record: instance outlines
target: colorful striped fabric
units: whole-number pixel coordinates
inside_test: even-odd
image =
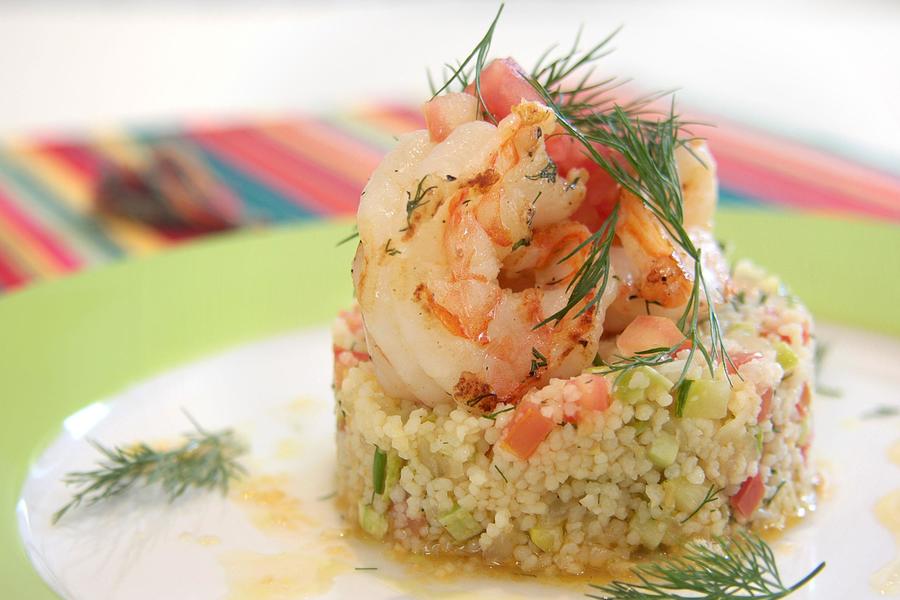
[[[14,143],[0,148],[0,291],[10,291],[33,281],[51,278],[130,255],[143,255],[192,239],[192,235],[165,233],[133,222],[94,215],[91,192],[97,182],[102,161],[111,159],[134,165],[158,142],[177,143],[203,154],[216,174],[240,196],[251,222],[278,223],[353,214],[367,177],[399,133],[424,126],[418,110],[405,106],[384,104],[327,116],[301,116],[229,126],[189,126],[170,131],[132,131],[99,135],[77,141],[39,140]],[[701,134],[708,138],[719,165],[723,202],[900,222],[900,178],[782,139],[706,117],[702,121],[719,123],[717,128],[706,128]]]

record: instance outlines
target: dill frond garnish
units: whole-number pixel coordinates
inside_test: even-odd
[[[655,218],[667,235],[694,263],[691,294],[677,323],[689,344],[690,351],[678,382],[683,381],[698,352],[712,374],[718,364],[730,364],[710,290],[701,267],[701,250],[696,246],[684,227],[684,201],[674,150],[683,146],[690,152],[689,137],[684,135],[686,125],[675,111],[674,100],[667,114],[651,112],[652,103],[672,93],[666,90],[645,95],[620,105],[610,92],[623,83],[615,78],[595,81],[594,72],[598,61],[612,51],[609,45],[618,29],[586,50],[580,50],[581,30],[570,49],[557,58],[549,58],[555,47],[545,52],[529,75],[523,75],[555,115],[564,135],[573,137],[582,147],[583,152],[605,171],[624,189],[634,195]],[[579,306],[579,316],[598,303],[605,292],[610,275],[610,249],[613,243],[619,213],[618,202],[601,227],[560,262],[567,260],[583,249],[589,248],[588,256],[568,286],[569,297],[564,307],[538,324],[536,328],[561,320]],[[486,118],[496,122],[485,106],[481,92],[481,74],[503,6],[502,4],[487,31],[465,60],[460,61],[440,88],[434,90],[435,97],[456,82],[464,89],[474,81],[475,94]],[[676,347],[660,350],[656,355],[622,359],[619,369],[627,370],[643,364],[669,362]],[[699,324],[702,315],[709,324],[708,340],[701,334]],[[550,172],[543,171],[528,178],[550,177]],[[613,153],[616,158],[598,150],[595,144]]]
[[[682,520],[681,523],[684,524],[700,512],[701,509],[708,504],[718,499],[718,494],[722,492],[724,488],[716,489],[714,485],[711,485],[704,498],[694,511]]]
[[[514,410],[515,410],[516,406],[509,406],[509,407],[502,409],[496,411],[491,413],[481,415],[484,419],[495,420],[498,415]]]
[[[212,432],[204,430],[188,415],[195,428],[194,432],[186,434],[184,443],[172,450],[158,451],[144,442],[124,447],[107,447],[93,440],[89,441],[105,458],[95,470],[68,473],[63,479],[65,484],[80,487],[71,500],[51,516],[54,524],[70,511],[83,504],[89,506],[122,495],[138,485],[148,486],[158,484],[172,502],[191,488],[227,492],[230,482],[244,475],[245,470],[236,460],[246,450],[231,430]]]
[[[336,248],[354,239],[359,237],[359,232],[354,225],[354,230],[351,234],[339,241],[336,245]]]
[[[586,595],[599,600],[679,600],[683,599],[728,600],[776,600],[787,596],[801,588],[822,571],[826,563],[822,562],[804,577],[792,585],[786,585],[781,578],[772,550],[765,541],[745,532],[731,538],[716,538],[716,547],[711,547],[699,542],[689,542],[685,547],[683,554],[656,562],[637,566],[631,570],[639,582],[633,583],[617,581],[604,585],[590,585],[600,593]]]
[[[478,101],[478,107],[477,114],[484,114],[491,122],[496,124],[496,119],[488,110],[481,91],[481,74],[485,65],[492,41],[496,25],[505,6],[501,4],[494,18],[485,34],[476,46],[464,60],[457,63],[456,69],[446,65],[451,71],[444,83],[440,88],[435,89],[429,78],[429,82],[433,92],[432,99],[450,88],[454,82],[458,83],[461,91],[470,85],[470,81],[473,75],[467,68],[474,71],[474,80],[475,96]],[[469,68],[470,62],[475,61],[474,68]]]

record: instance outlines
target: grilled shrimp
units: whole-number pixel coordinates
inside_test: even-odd
[[[586,227],[570,218],[584,198],[586,174],[578,168],[568,174],[569,180],[557,175],[543,143],[557,126],[552,112],[538,103],[523,101],[496,125],[475,119],[475,110],[453,110],[454,118],[441,121],[440,136],[423,130],[406,135],[373,174],[362,195],[358,216],[359,243],[352,274],[363,320],[367,344],[379,382],[389,394],[431,405],[456,401],[489,407],[499,401],[514,402],[552,377],[571,377],[589,366],[596,352],[606,307],[616,294],[614,284],[599,302],[582,312],[587,298],[560,320],[537,326],[568,303],[567,288],[590,251],[579,247],[591,234]]]
[[[654,215],[644,206],[641,200],[626,190],[622,190],[619,199],[619,219],[615,233],[622,246],[613,248],[611,254],[612,270],[621,283],[618,296],[607,311],[605,329],[607,333],[619,333],[636,315],[649,313],[677,319],[689,301],[694,284],[694,261],[665,231]],[[701,252],[701,268],[714,302],[722,301],[728,274],[727,263],[712,233],[712,219],[717,203],[718,192],[715,163],[704,141],[695,140],[688,142],[690,148],[678,147],[675,156],[683,193],[684,227],[694,244]],[[705,297],[701,297],[701,303],[705,305]]]

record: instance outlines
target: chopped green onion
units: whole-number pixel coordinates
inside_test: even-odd
[[[373,479],[374,493],[380,495],[384,493],[385,487],[387,454],[377,446],[376,447],[373,460]]]

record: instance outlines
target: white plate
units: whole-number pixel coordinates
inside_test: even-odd
[[[344,537],[332,502],[320,499],[333,491],[334,456],[330,340],[326,330],[312,330],[256,343],[163,374],[104,401],[89,406],[64,421],[64,432],[31,468],[18,508],[20,531],[34,566],[61,596],[72,599],[230,599],[482,597],[575,598],[588,591],[586,583],[541,583],[532,578],[488,577],[443,578],[434,572],[436,562],[412,567],[389,556],[381,548]],[[860,418],[881,405],[900,406],[900,341],[836,327],[823,327],[819,335],[830,347],[823,382],[844,391],[841,398],[820,397],[816,409],[816,452],[826,478],[825,497],[814,515],[773,543],[785,579],[793,581],[824,559],[829,565],[811,584],[791,598],[858,599],[881,597],[869,582],[877,570],[892,561],[897,553],[892,535],[878,523],[873,510],[877,500],[900,487],[900,467],[889,462],[886,451],[900,439],[900,417]],[[187,411],[207,429],[233,427],[252,444],[245,463],[252,475],[225,498],[215,494],[186,496],[170,505],[153,491],[142,491],[113,502],[77,510],[52,527],[49,516],[68,499],[69,492],[60,481],[65,472],[92,468],[98,455],[84,440],[89,437],[108,445],[173,438],[191,428],[182,411]]]

